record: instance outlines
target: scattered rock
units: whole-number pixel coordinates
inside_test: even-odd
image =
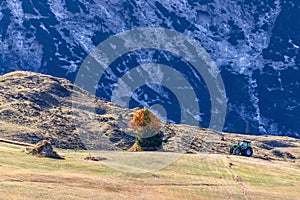
[[[274,148],[277,147],[281,148],[290,147],[295,147],[295,145],[291,144],[287,143],[289,142],[282,141],[270,140],[268,141],[263,141],[264,143],[265,144],[270,146]]]
[[[272,153],[276,156],[280,158],[283,158],[284,156],[282,152],[278,150],[273,150]]]
[[[229,169],[231,169],[233,165],[233,163],[228,161],[226,164]]]
[[[292,154],[288,152],[285,153],[287,158],[293,160],[297,158]]]

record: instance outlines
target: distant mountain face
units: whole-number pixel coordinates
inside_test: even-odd
[[[65,77],[73,82],[80,66],[88,54],[99,44],[106,39],[118,33],[140,27],[162,27],[177,31],[197,40],[202,47],[208,52],[220,71],[224,82],[228,103],[226,120],[223,131],[247,133],[285,135],[299,137],[300,123],[300,74],[299,70],[300,60],[299,48],[300,44],[300,2],[296,0],[285,1],[281,0],[269,1],[248,0],[226,1],[207,0],[199,1],[186,0],[168,1],[145,1],[131,0],[125,1],[119,0],[111,1],[89,0],[21,0],[1,0],[0,5],[0,66],[1,74],[16,70],[25,70],[43,73],[59,77]],[[161,63],[166,65],[175,66],[181,60],[164,52],[152,50],[145,50],[149,53],[141,57],[139,52],[132,52],[117,60],[107,71],[106,76],[115,75],[114,79],[119,79],[123,72],[115,72],[128,66],[149,63]],[[165,108],[168,115],[169,120],[179,123],[178,106],[171,93],[167,97],[151,92],[151,88],[144,85],[133,94],[129,106],[138,106],[159,104]],[[99,83],[97,95],[106,100],[110,100],[112,87],[108,87],[117,81],[107,82]],[[205,104],[209,108],[208,97],[204,90],[202,99],[198,99],[204,111],[199,124],[206,127],[209,122],[209,112],[205,112]],[[202,92],[201,88],[205,90],[205,83],[197,92]]]

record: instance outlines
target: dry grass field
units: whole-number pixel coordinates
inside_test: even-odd
[[[270,199],[299,199],[300,193],[300,164],[298,158],[295,162],[287,161],[274,161],[218,154],[181,154],[176,161],[161,169],[144,173],[135,173],[127,171],[117,170],[108,163],[118,159],[116,155],[108,152],[97,152],[97,154],[104,156],[107,160],[97,162],[83,160],[91,153],[86,151],[78,151],[57,149],[59,153],[65,156],[65,160],[60,160],[34,157],[23,152],[24,147],[1,143],[0,148],[0,192],[2,200],[27,199],[148,199]],[[136,154],[141,157],[147,157],[148,152],[124,152],[117,155],[121,157],[127,154]],[[128,158],[127,163],[134,162],[136,160]]]

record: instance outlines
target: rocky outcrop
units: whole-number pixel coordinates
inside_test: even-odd
[[[28,147],[26,148],[26,152],[31,154],[35,156],[41,157],[45,157],[58,159],[62,159],[64,158],[59,155],[58,155],[56,151],[54,151],[52,146],[50,142],[46,140],[44,140],[38,143],[34,146],[32,147]]]

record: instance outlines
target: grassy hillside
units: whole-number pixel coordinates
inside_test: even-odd
[[[131,146],[134,141],[134,137],[125,137],[124,131],[121,126],[118,119],[120,117],[124,118],[129,117],[131,110],[117,106],[109,102],[103,101],[65,79],[57,78],[41,74],[29,72],[14,72],[0,76],[0,137],[31,143],[35,143],[43,139],[48,139],[54,145],[61,148],[72,149],[84,149],[86,148],[82,141],[81,134],[91,134],[101,132],[101,137],[103,141],[108,140],[114,141],[111,143],[105,142],[93,145],[102,146],[107,149],[114,148],[114,145],[119,146]],[[90,104],[83,99],[94,99],[94,104]],[[85,126],[83,131],[81,124]]]
[[[126,126],[134,110],[127,109],[102,100],[64,79],[52,77],[47,75],[29,72],[14,72],[0,76],[0,138],[4,138],[31,143],[35,143],[43,139],[47,139],[56,147],[68,149],[85,149],[88,142],[88,148],[105,149],[118,149],[129,148],[134,142],[134,137],[128,133],[132,131]],[[162,132],[164,136],[162,150],[183,153],[196,153],[200,152],[221,153],[227,153],[230,146],[240,140],[251,140],[254,150],[254,156],[265,159],[290,160],[294,161],[300,158],[300,140],[288,137],[264,136],[253,136],[216,132],[208,129],[184,125],[175,125],[170,124],[163,127]],[[83,99],[94,99],[95,104],[91,105]],[[76,108],[71,107],[76,104]]]
[[[117,199],[267,199],[299,199],[300,193],[300,166],[299,159],[295,162],[269,161],[253,158],[215,154],[204,155],[200,154],[182,154],[176,162],[160,170],[146,173],[133,173],[116,170],[105,165],[113,158],[98,162],[83,160],[89,153],[85,151],[62,150],[58,149],[59,153],[65,155],[66,160],[59,160],[34,157],[23,152],[23,147],[0,143],[0,187],[1,199],[7,200],[22,199]],[[147,156],[147,152],[129,153],[125,154],[137,154],[141,156]],[[101,155],[105,155],[105,152],[97,152]]]
[[[187,125],[163,124],[162,132],[164,136],[161,151],[157,152],[126,152],[121,149],[131,147],[135,138],[130,133],[127,124],[134,110],[119,107],[109,102],[103,101],[66,80],[29,72],[13,72],[0,77],[0,199],[123,199],[297,199],[300,195],[300,140],[295,138],[275,136],[256,136],[217,132],[212,130]],[[43,139],[49,140],[66,159],[62,160],[39,158],[24,153],[24,147],[14,145],[1,142],[2,138],[33,144]],[[241,140],[251,140],[254,151],[254,156],[250,158],[228,155],[229,146]],[[90,155],[104,156],[105,160],[97,162],[83,160]],[[97,150],[91,151],[86,151],[87,144]],[[93,103],[88,103],[83,99],[94,99]],[[76,108],[71,107],[76,104]]]

